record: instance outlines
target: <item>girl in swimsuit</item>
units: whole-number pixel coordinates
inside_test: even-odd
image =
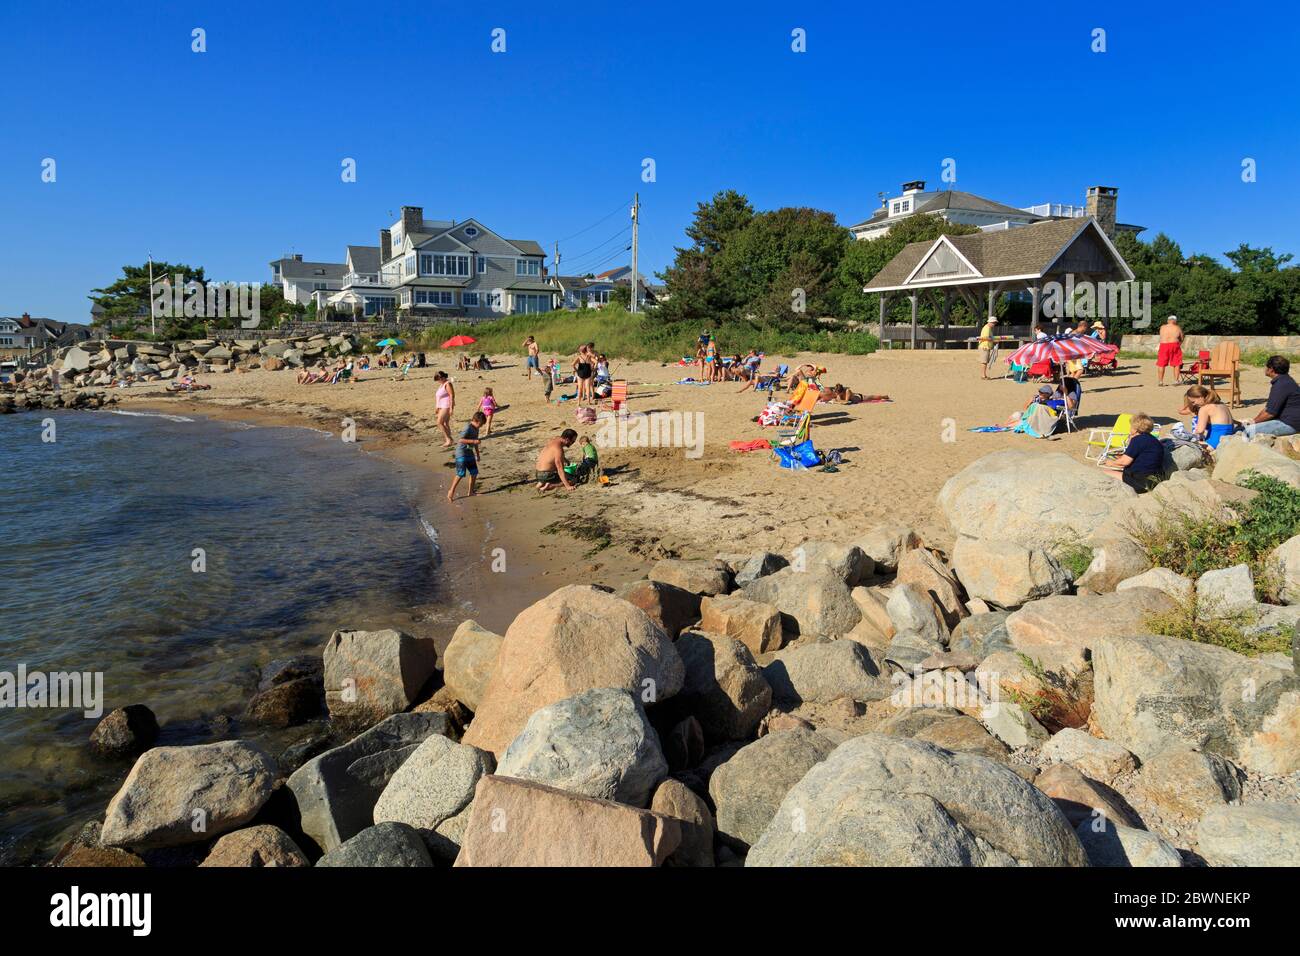
[[[1197,440],[1203,442],[1211,448],[1216,448],[1223,437],[1232,434],[1236,426],[1229,409],[1224,405],[1214,389],[1196,385],[1188,389],[1185,394],[1186,405],[1183,412],[1194,412],[1196,416],[1193,429],[1193,433]]]
[[[593,364],[586,345],[582,345],[578,351],[573,366],[577,382],[577,399],[580,404],[590,398],[590,385],[593,369]]]
[[[444,441],[442,447],[450,447],[454,444],[450,427],[451,418],[454,411],[455,398],[452,384],[446,372],[438,371],[434,377],[434,381],[439,383],[436,398],[435,422],[444,435]]]

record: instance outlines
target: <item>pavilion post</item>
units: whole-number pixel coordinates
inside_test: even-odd
[[[887,307],[887,297],[885,293],[880,293],[879,298],[879,336],[882,346],[885,340],[885,326]]]
[[[1030,331],[1032,336],[1034,327],[1038,324],[1039,318],[1041,291],[1041,285],[1037,283],[1030,284],[1031,300],[1031,310]]]
[[[910,346],[914,351],[917,347],[918,321],[918,294],[914,292],[909,295],[911,315]]]

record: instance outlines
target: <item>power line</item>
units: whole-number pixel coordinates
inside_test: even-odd
[[[604,248],[613,242],[618,240],[630,232],[631,226],[629,225],[624,227],[601,243],[581,254],[571,257],[566,257],[565,262],[570,264],[585,259],[594,254],[600,254]]]
[[[582,230],[572,235],[565,238],[556,240],[556,242],[565,242],[582,235],[607,221],[626,207],[621,203],[613,211]]]

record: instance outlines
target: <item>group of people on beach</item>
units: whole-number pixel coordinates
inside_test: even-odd
[[[468,494],[472,496],[476,491],[482,440],[490,435],[494,419],[503,406],[498,405],[492,387],[485,387],[478,403],[478,407],[458,437],[454,438],[451,425],[456,403],[455,386],[446,372],[440,370],[433,375],[437,387],[435,395],[435,424],[444,436],[442,448],[455,448],[454,455],[455,475],[446,497],[452,501],[462,479],[469,478]]]

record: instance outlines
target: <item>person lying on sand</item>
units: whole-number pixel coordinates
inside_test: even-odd
[[[854,392],[846,386],[837,383],[833,386],[822,391],[819,401],[838,404],[854,404],[862,402],[865,398],[860,394]]]
[[[536,471],[537,491],[544,492],[562,486],[570,491],[574,488],[565,471],[566,464],[565,450],[573,445],[578,437],[574,429],[565,429],[559,437],[551,439],[542,447],[536,462]]]

